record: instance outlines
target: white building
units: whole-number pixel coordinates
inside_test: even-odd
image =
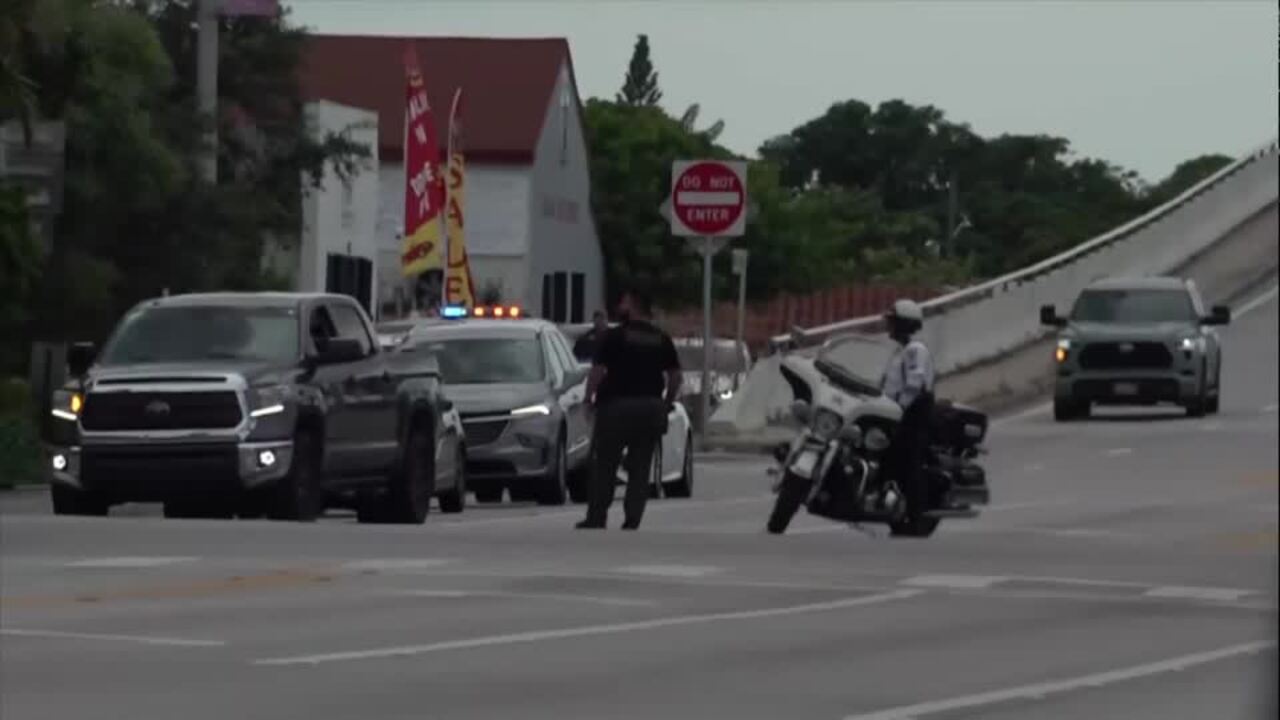
[[[374,231],[378,250],[374,262],[378,305],[394,307],[409,289],[398,268],[404,192],[403,145],[405,89],[403,59],[406,46],[413,45],[423,70],[441,144],[446,143],[449,107],[456,88],[463,88],[462,124],[467,165],[466,244],[478,293],[494,289],[504,302],[522,304],[528,312],[560,322],[583,322],[604,305],[603,259],[590,204],[589,158],[582,124],[581,107],[568,46],[564,39],[400,38],[320,35],[309,38],[302,80],[306,97],[373,111],[378,118],[378,203]],[[317,222],[333,222],[331,214],[316,214]]]

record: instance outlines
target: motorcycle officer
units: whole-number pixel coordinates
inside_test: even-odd
[[[889,458],[894,477],[899,483],[906,497],[908,517],[915,517],[927,507],[927,489],[922,465],[928,448],[930,424],[933,412],[935,372],[929,349],[921,340],[913,337],[923,327],[923,313],[919,304],[911,300],[897,300],[884,315],[889,335],[899,346],[889,362],[881,382],[881,391],[903,409],[902,419],[892,441]]]

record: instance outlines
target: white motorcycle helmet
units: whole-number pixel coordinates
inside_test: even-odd
[[[911,333],[917,332],[922,328],[924,319],[923,310],[917,302],[909,299],[901,299],[894,302],[892,306],[884,315],[886,321],[893,324],[901,324]]]

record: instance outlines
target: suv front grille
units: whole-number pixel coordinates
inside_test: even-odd
[[[1087,370],[1128,369],[1161,369],[1171,367],[1173,362],[1173,356],[1162,342],[1137,342],[1131,343],[1107,342],[1091,344],[1085,347],[1080,356],[1080,367]]]
[[[472,447],[483,446],[494,442],[500,438],[508,424],[508,420],[485,420],[481,421],[464,421],[464,432],[467,444]]]
[[[94,431],[197,430],[229,429],[236,427],[242,421],[242,412],[236,393],[232,391],[190,392],[139,392],[89,393],[80,421],[85,430]]]

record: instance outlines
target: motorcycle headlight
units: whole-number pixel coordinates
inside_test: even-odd
[[[843,425],[843,419],[837,413],[824,409],[820,409],[814,417],[813,428],[814,433],[821,438],[828,439],[835,437]]]
[[[865,434],[865,445],[867,449],[873,452],[881,452],[887,449],[890,444],[890,439],[888,434],[883,430],[879,428],[872,428]]]

